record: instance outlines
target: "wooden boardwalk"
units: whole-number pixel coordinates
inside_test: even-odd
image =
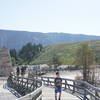
[[[54,97],[55,99],[54,93],[54,89],[49,87],[43,87],[43,99],[41,100],[55,100]],[[81,100],[75,96],[72,95],[63,91],[62,92],[62,96],[61,100]]]
[[[3,86],[5,83],[5,81],[0,81],[0,100],[15,100],[18,98],[12,94],[9,90],[3,88]],[[43,90],[42,95],[43,95],[42,100],[54,100],[54,89],[52,88],[43,86]],[[62,99],[60,100],[80,100],[78,98],[70,94],[63,91],[62,94]]]
[[[15,100],[18,98],[14,95],[6,88],[5,87],[6,80],[0,80],[0,100]],[[54,97],[55,99],[54,92],[54,88],[48,87],[43,86],[42,96],[43,94],[42,100],[55,100]],[[81,100],[75,96],[72,95],[63,91],[62,94],[62,96],[61,100]]]

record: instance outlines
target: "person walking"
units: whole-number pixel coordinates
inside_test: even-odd
[[[55,100],[57,100],[57,93],[59,93],[59,97],[58,100],[61,100],[61,93],[62,89],[61,91],[62,85],[62,78],[60,78],[59,72],[56,72],[56,77],[54,81],[55,85]]]
[[[20,71],[19,66],[17,66],[16,71],[18,77],[20,73]]]
[[[22,65],[21,70],[21,76],[24,76],[24,67]]]

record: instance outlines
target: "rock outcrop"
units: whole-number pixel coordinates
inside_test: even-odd
[[[8,49],[7,48],[4,48],[0,49],[0,76],[7,76],[11,73],[12,69],[12,64],[10,54]]]

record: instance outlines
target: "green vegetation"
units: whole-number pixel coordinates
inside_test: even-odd
[[[59,55],[59,59],[62,64],[75,64],[76,58],[76,53],[78,49],[79,47],[80,49],[80,44],[87,43],[89,46],[93,51],[94,53],[95,51],[96,56],[95,60],[96,58],[96,63],[99,64],[100,64],[100,40],[92,40],[90,41],[80,42],[68,43],[64,43],[48,46],[46,46],[43,51],[44,52],[41,52],[37,58],[37,59],[34,60],[30,63],[33,64],[50,64],[52,61],[52,59],[55,53],[58,57]]]
[[[30,64],[31,60],[32,61],[39,55],[43,48],[41,44],[36,45],[36,44],[31,45],[33,44],[30,43],[28,43],[22,47],[20,51],[17,52],[15,49],[10,50],[10,54],[12,58],[13,65],[18,64]]]
[[[60,60],[58,55],[54,54],[52,57],[52,59],[50,63],[47,64],[50,65],[54,65],[55,70],[56,70],[58,69],[56,68],[62,64],[61,60]]]
[[[83,80],[89,82],[93,83],[94,81],[94,75],[93,77],[94,74],[91,74],[94,72],[95,66],[94,68],[95,62],[95,54],[91,48],[89,47],[87,43],[84,43],[80,45],[80,49],[79,47],[76,53],[76,65],[82,66],[83,72],[82,71],[83,79]],[[92,75],[92,79],[91,76]]]
[[[66,64],[70,65],[75,64],[76,60],[76,54],[79,47],[80,49],[81,45],[79,44],[87,43],[92,50],[94,53],[95,51],[96,57],[96,63],[99,64],[100,64],[100,40],[93,40],[89,41],[81,42],[68,43],[64,43],[52,45],[43,47],[43,46],[39,44],[40,45],[34,45],[36,44],[32,45],[33,44],[29,43],[23,46],[21,50],[17,52],[16,53],[15,49],[10,51],[12,59],[14,65],[15,63],[18,64],[47,64],[49,65],[54,63],[55,58],[58,58],[55,60],[61,64]]]

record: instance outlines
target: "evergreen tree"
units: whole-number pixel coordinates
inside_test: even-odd
[[[42,50],[42,45],[38,44],[40,45],[33,44],[33,46],[31,43],[27,43],[27,44],[23,46],[21,50],[19,52],[19,57],[29,64],[33,59],[35,59]]]
[[[16,49],[11,49],[10,52],[10,56],[14,58],[16,59],[14,60],[17,60],[17,56],[18,57]]]

